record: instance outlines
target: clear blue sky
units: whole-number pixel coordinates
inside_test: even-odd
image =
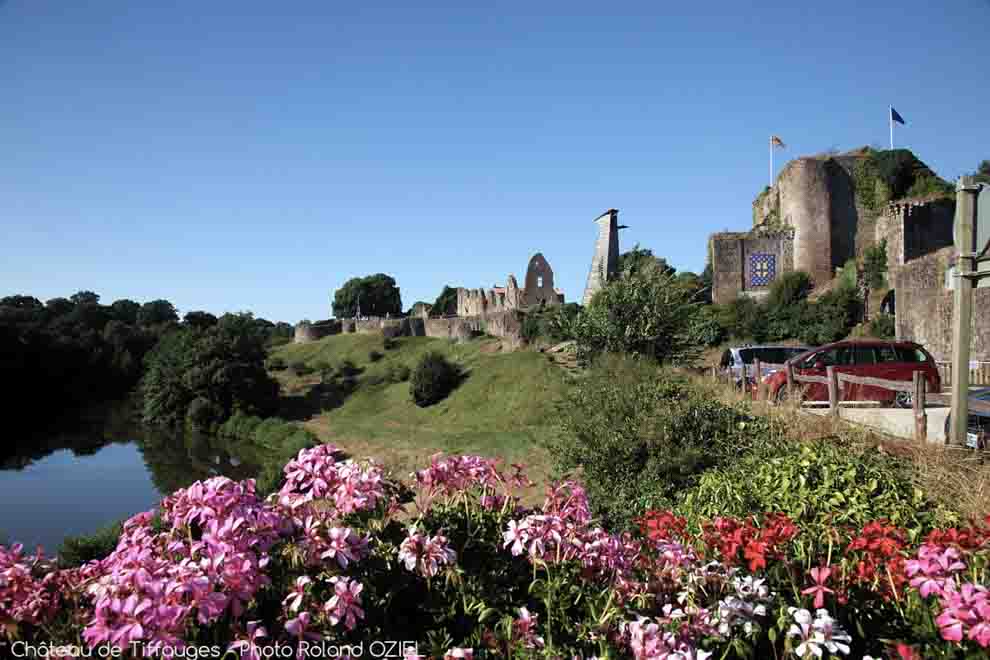
[[[605,2],[394,3],[291,0],[286,2],[0,0],[0,295],[22,292],[46,299],[88,288],[111,300],[169,298],[181,310],[251,311],[276,321],[327,317],[331,292],[351,276],[383,271],[397,277],[406,307],[418,299],[432,301],[444,284],[476,287],[502,283],[510,272],[521,278],[530,255],[542,250],[570,301],[580,298],[592,254],[597,214],[612,206],[621,210],[623,249],[638,241],[682,270],[702,270],[710,232],[749,227],[752,199],[768,181],[768,137],[775,132],[789,145],[777,160],[828,150],[888,143],[887,105],[893,104],[909,123],[896,136],[947,179],[969,172],[990,155],[989,0],[874,2]]]

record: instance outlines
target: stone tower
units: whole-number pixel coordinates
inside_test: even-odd
[[[595,250],[582,301],[582,305],[588,305],[595,293],[617,274],[618,259],[619,253],[618,230],[625,227],[618,225],[618,210],[610,209],[594,220],[600,229],[596,243]]]

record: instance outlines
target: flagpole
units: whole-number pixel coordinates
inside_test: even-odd
[[[888,117],[890,128],[890,149],[893,150],[894,148],[893,131],[894,133],[893,123],[894,125],[893,118],[893,109],[890,105],[888,113]]]
[[[773,186],[774,164],[774,149],[773,138],[771,135],[770,142],[770,165],[769,182],[769,186],[772,187]]]

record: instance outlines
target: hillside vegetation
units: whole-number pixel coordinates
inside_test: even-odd
[[[541,354],[533,351],[499,352],[499,341],[485,338],[463,343],[424,337],[397,338],[391,348],[385,349],[381,335],[349,334],[328,337],[308,344],[282,346],[272,353],[272,358],[281,358],[291,368],[276,372],[293,418],[299,419],[322,439],[344,446],[355,456],[376,456],[400,474],[422,465],[435,452],[479,454],[527,464],[535,475],[544,473],[548,458],[541,445],[551,432],[547,417],[555,402],[567,389],[564,372]],[[389,382],[388,376],[402,366],[412,369],[422,356],[434,350],[462,367],[466,378],[445,400],[422,409],[413,402],[408,382]],[[323,362],[338,369],[347,360],[357,369],[355,389],[332,402],[320,401],[320,366]],[[317,371],[299,376],[291,367],[301,363]],[[382,354],[373,361],[372,352]]]

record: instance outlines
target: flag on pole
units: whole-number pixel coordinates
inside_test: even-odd
[[[784,148],[786,146],[778,136],[772,134],[771,139],[771,146],[777,148]]]
[[[891,106],[890,109],[890,119],[892,122],[896,122],[903,125],[906,125],[906,123],[902,116]]]

